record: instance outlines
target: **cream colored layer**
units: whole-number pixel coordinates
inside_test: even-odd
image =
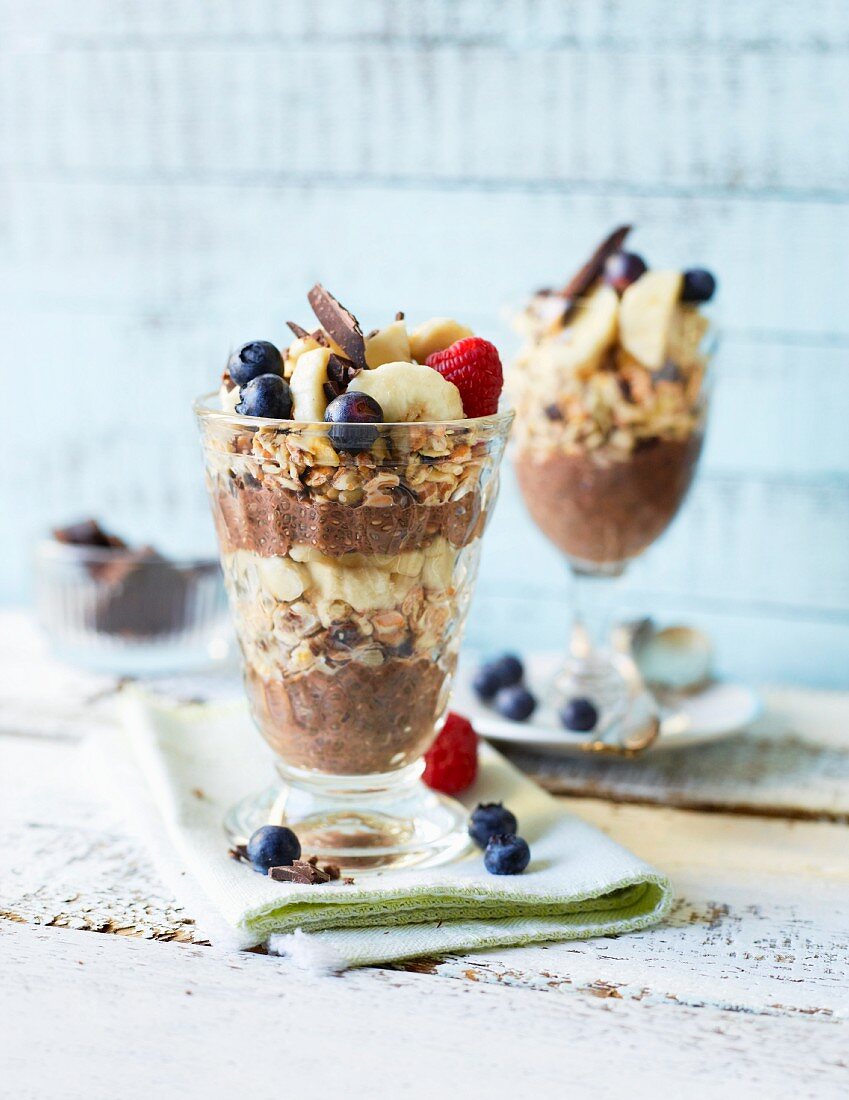
[[[277,601],[289,603],[299,600],[308,600],[322,621],[329,622],[333,616],[331,605],[343,602],[360,614],[399,607],[414,586],[420,585],[428,592],[444,591],[451,586],[454,566],[460,551],[444,538],[437,538],[427,548],[394,555],[366,555],[354,553],[331,559],[309,546],[293,546],[288,556],[266,557],[242,549],[223,557],[224,569],[237,580],[253,572],[258,589]]]

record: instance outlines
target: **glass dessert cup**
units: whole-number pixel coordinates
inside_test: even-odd
[[[587,747],[600,751],[637,753],[653,742],[660,730],[659,705],[644,686],[632,656],[626,631],[617,630],[614,609],[616,582],[631,561],[653,544],[674,520],[693,480],[702,449],[708,402],[705,371],[715,347],[715,334],[706,332],[698,367],[685,372],[669,361],[660,372],[631,373],[646,387],[641,410],[633,414],[634,395],[613,364],[598,371],[598,410],[594,423],[587,423],[586,403],[569,397],[545,409],[520,408],[514,466],[528,512],[542,533],[565,555],[573,580],[573,617],[567,659],[552,686],[552,703],[559,712],[571,698],[589,698],[600,716]],[[607,433],[597,428],[607,418]],[[617,423],[629,426],[617,432]]]
[[[353,870],[431,864],[453,858],[467,848],[466,812],[460,805],[422,785],[423,759],[446,712],[461,636],[477,572],[482,534],[497,496],[500,464],[513,413],[438,424],[408,423],[375,425],[375,441],[358,454],[333,447],[329,425],[248,418],[217,412],[212,395],[195,403],[203,442],[207,481],[231,610],[242,653],[246,691],[253,719],[274,752],[279,782],[264,793],[250,795],[231,810],[225,823],[232,840],[242,841],[263,823],[287,824],[298,834],[303,850]]]

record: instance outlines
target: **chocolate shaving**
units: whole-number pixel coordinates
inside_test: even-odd
[[[359,368],[350,360],[335,354],[331,353],[328,360],[327,371],[328,377],[331,382],[338,383],[343,389],[347,387],[353,379],[359,372]]]
[[[592,287],[602,274],[606,260],[612,255],[620,250],[631,230],[631,226],[621,226],[612,233],[598,246],[589,259],[572,277],[560,293],[565,298],[572,300],[584,296]]]
[[[349,358],[361,369],[366,367],[365,350],[365,340],[359,324],[354,315],[338,302],[322,285],[317,283],[308,293],[308,299],[322,327]]]
[[[365,339],[368,340],[374,337],[379,333],[380,329],[378,328],[374,328],[367,333]]]
[[[555,404],[549,404],[544,410],[547,418],[552,421],[561,421],[564,419],[563,414],[559,407]]]
[[[395,317],[395,321],[405,321],[405,313],[402,311],[397,311]]]
[[[310,337],[310,333],[296,322],[290,321],[285,322],[289,328],[296,337],[301,339]]]
[[[228,851],[228,856],[234,860],[248,862],[247,847],[242,844],[235,844]]]

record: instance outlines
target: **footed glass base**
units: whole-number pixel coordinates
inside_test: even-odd
[[[470,846],[465,808],[453,799],[430,790],[420,780],[423,765],[419,763],[387,776],[343,777],[320,776],[279,765],[283,782],[241,800],[226,814],[224,826],[232,843],[244,843],[254,830],[265,824],[287,825],[298,835],[304,857],[318,856],[320,860],[338,863],[343,871],[362,871],[392,868],[434,866],[463,856]]]
[[[588,660],[570,660],[556,677],[551,688],[551,703],[558,715],[570,700],[583,697],[592,701],[599,714],[597,725],[586,735],[594,751],[629,755],[644,751],[657,737],[660,730],[659,714],[656,702],[643,685],[627,660],[605,659],[594,654]]]

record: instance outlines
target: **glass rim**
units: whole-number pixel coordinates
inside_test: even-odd
[[[292,430],[310,428],[325,431],[333,425],[326,421],[308,421],[244,416],[211,407],[210,402],[217,400],[219,391],[211,391],[197,397],[191,406],[198,420],[224,424],[243,430],[271,426]],[[482,417],[473,417],[455,420],[397,422],[387,421],[371,425],[380,429],[426,429],[449,428],[455,430],[464,430],[509,427],[515,417],[515,410],[511,408]]]
[[[73,560],[83,563],[106,564],[126,561],[140,568],[161,568],[166,567],[179,570],[219,567],[219,556],[184,556],[172,557],[164,556],[156,558],[139,556],[141,548],[118,548],[94,546],[61,542],[48,536],[38,540],[35,547],[36,557],[43,558]]]

